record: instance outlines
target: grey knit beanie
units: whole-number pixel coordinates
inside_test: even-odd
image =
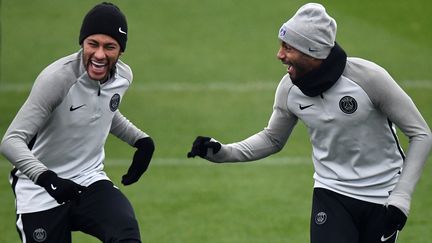
[[[321,4],[313,3],[308,3],[299,8],[293,17],[283,24],[279,32],[279,39],[291,46],[297,49],[303,53],[318,59],[326,59],[335,43],[337,25],[335,20],[327,14],[325,9]]]

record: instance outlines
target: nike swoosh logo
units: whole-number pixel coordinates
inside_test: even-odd
[[[51,186],[52,190],[56,190],[58,188],[56,187],[55,187],[52,183]]]
[[[299,105],[299,109],[302,110],[306,109],[314,105],[314,104],[303,106],[300,104]]]
[[[381,240],[381,242],[385,242],[394,236],[398,231],[393,232],[390,236],[386,237],[384,236],[386,235],[382,235]]]
[[[119,27],[118,31],[121,33],[126,35],[127,33],[120,28],[122,27]]]
[[[310,52],[314,52],[318,51],[318,50],[310,48],[308,49]]]
[[[85,104],[75,107],[74,108],[72,104],[70,107],[70,111],[73,111],[78,109],[86,105]]]

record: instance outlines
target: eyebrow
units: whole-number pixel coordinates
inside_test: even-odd
[[[110,45],[118,46],[118,44],[114,41],[112,42],[102,43],[94,39],[89,38],[88,41],[88,42],[100,44],[105,46]]]

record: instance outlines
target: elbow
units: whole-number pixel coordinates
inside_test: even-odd
[[[431,150],[432,148],[432,135],[430,132],[429,135],[427,137],[427,142],[429,146],[429,150]]]
[[[7,146],[8,142],[7,139],[4,138],[1,142],[0,145],[0,154],[4,155],[5,156],[7,150]]]
[[[285,145],[285,141],[281,141],[277,139],[271,139],[271,144],[273,144],[274,149],[274,153],[277,153],[281,151]]]
[[[153,139],[150,137],[145,137],[147,138],[142,138],[136,141],[137,142],[133,145],[138,149],[143,150],[149,153],[153,154],[153,153],[155,149],[155,145]]]
[[[432,147],[432,134],[430,130],[428,129],[423,129],[420,133],[420,131],[414,134],[408,136],[410,141],[416,141],[424,143],[422,144],[426,144],[430,147]]]
[[[13,161],[17,161],[16,160],[15,158],[21,156],[21,148],[28,148],[27,145],[24,140],[19,137],[20,136],[13,135],[9,135],[4,137],[0,144],[0,154],[1,154],[13,164],[15,165]]]
[[[428,129],[426,133],[422,135],[421,140],[428,145],[429,149],[431,149],[432,147],[432,134],[430,130]]]

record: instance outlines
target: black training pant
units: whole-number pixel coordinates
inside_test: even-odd
[[[103,242],[111,243],[120,242],[137,243],[141,242],[139,228],[133,209],[129,201],[119,189],[115,187],[111,181],[106,180],[102,180],[94,183],[87,188],[78,201],[73,201],[45,211],[17,215],[17,228],[20,235],[21,239],[26,238],[25,242],[64,243],[71,243],[71,231],[81,231],[96,237]]]
[[[396,242],[398,232],[388,239],[383,238],[384,224],[383,226],[386,209],[383,205],[367,202],[351,198],[331,191],[326,189],[319,188],[315,188],[313,194],[313,201],[310,226],[311,239],[311,243],[392,243]]]

